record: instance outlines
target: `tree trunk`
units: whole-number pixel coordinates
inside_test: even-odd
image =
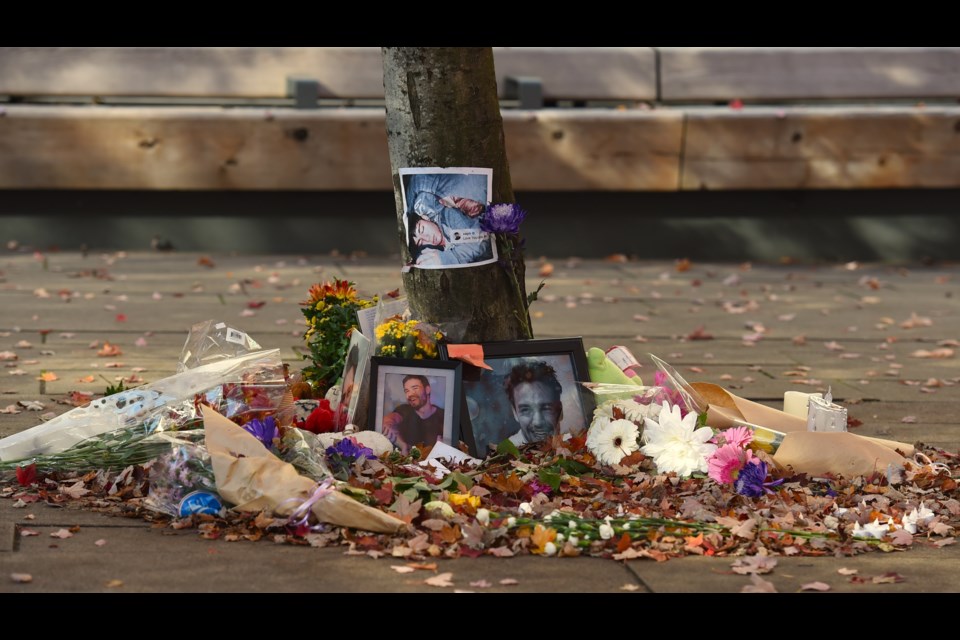
[[[402,257],[406,265],[410,258],[403,219],[404,207],[398,169],[411,167],[480,167],[493,169],[491,203],[510,203],[514,200],[507,158],[491,48],[383,47],[387,131]],[[401,277],[415,318],[440,325],[452,342],[481,342],[531,337],[522,258],[510,261],[506,244],[498,237],[499,263],[464,268],[432,269],[412,268]]]

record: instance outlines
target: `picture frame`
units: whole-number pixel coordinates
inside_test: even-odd
[[[341,431],[349,424],[354,423],[360,400],[369,381],[367,371],[373,347],[373,342],[358,330],[354,330],[351,335],[343,372],[340,379],[341,392],[336,415],[336,428]]]
[[[462,399],[462,363],[457,361],[392,358],[374,355],[370,367],[370,392],[371,406],[369,411],[368,428],[386,436],[404,453],[409,453],[410,448],[417,445],[432,445],[438,440],[457,447],[460,433]],[[423,406],[436,408],[424,417]]]
[[[553,433],[578,433],[589,427],[593,410],[591,394],[583,389],[579,382],[589,382],[588,366],[582,337],[556,338],[482,343],[484,360],[492,369],[488,370],[470,365],[464,365],[463,382],[463,404],[461,408],[461,439],[469,446],[471,455],[484,459],[490,448],[509,438],[517,445],[548,438],[547,425],[552,421]],[[538,400],[551,401],[550,390],[555,388],[559,382],[559,400],[560,410],[548,411],[545,401],[538,410],[530,397],[521,398],[515,393],[519,390],[534,391],[542,395]],[[515,367],[524,364],[532,367],[517,373],[543,384],[511,385],[516,403],[512,402],[506,387],[506,378]],[[449,359],[447,345],[439,344],[441,359]],[[554,372],[552,383],[547,368],[536,366],[537,362],[548,365]],[[551,398],[557,398],[554,390]]]

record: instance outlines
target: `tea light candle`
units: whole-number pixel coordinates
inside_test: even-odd
[[[809,400],[809,411],[807,421],[807,431],[826,432],[847,432],[847,409],[822,398],[812,397]]]
[[[799,417],[806,420],[808,416],[808,407],[810,398],[814,397],[819,398],[823,397],[821,393],[814,393],[810,394],[797,391],[787,391],[784,395],[784,412],[793,416]]]

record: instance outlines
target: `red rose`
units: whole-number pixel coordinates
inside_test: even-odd
[[[36,464],[33,463],[25,467],[18,466],[16,469],[16,475],[18,482],[21,486],[28,486],[36,482],[37,474]]]
[[[323,399],[307,418],[302,428],[316,434],[331,432],[335,430],[335,416],[328,400]]]

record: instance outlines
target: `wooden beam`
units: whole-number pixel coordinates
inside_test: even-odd
[[[933,188],[951,188],[960,186],[960,107],[834,107],[781,109],[756,107],[737,111],[728,109],[688,108],[681,184],[683,190],[716,189]]]
[[[960,47],[848,48],[786,47],[778,48],[756,47],[659,47],[662,96],[663,102],[753,100],[850,99],[889,99],[956,98],[960,93]]]
[[[523,191],[637,190],[662,191],[709,189],[952,188],[960,186],[960,107],[798,107],[781,109],[757,107],[735,111],[725,107],[618,111],[602,109],[503,111],[507,151],[515,189]],[[9,105],[0,109],[0,189],[352,190],[390,190],[391,185],[382,109],[203,108]]]
[[[181,47],[9,47],[0,49],[0,95],[29,96],[103,96],[266,98],[286,97],[286,76],[304,76],[320,82],[320,98],[383,99],[382,57],[378,47]],[[545,98],[579,100],[596,99],[646,101],[656,98],[656,67],[653,49],[642,47],[572,48],[494,48],[499,91],[503,92],[506,75],[536,76],[542,79]]]
[[[254,108],[76,107],[13,105],[0,120],[0,188],[105,189],[390,190],[391,182],[382,109],[267,110]],[[572,111],[504,112],[504,125],[512,178],[518,190],[624,189],[675,190],[678,183],[677,162],[680,146],[681,114],[668,112],[578,110]]]
[[[503,111],[504,125],[511,174],[515,190],[554,190],[558,191],[625,190],[674,191],[679,183],[678,162],[682,139],[682,113],[675,111],[599,110],[577,109],[573,110],[546,110],[531,112]]]

